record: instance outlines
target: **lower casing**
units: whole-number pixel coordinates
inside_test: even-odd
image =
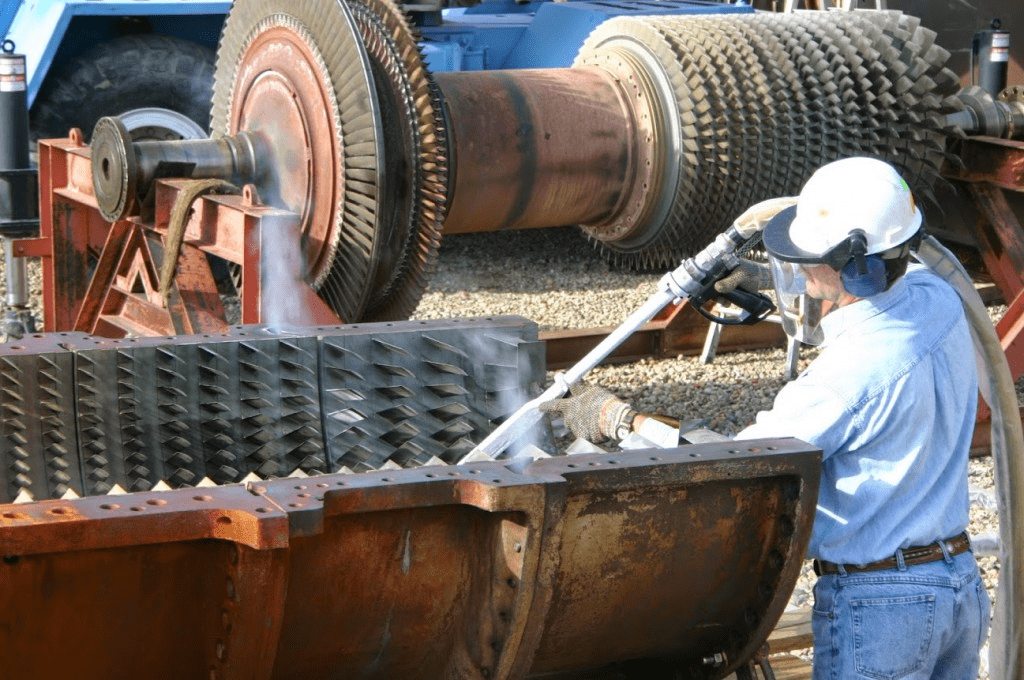
[[[1,677],[150,678],[467,678],[582,677],[615,669],[623,677],[723,677],[756,653],[781,615],[799,573],[816,503],[821,453],[794,439],[694,445],[689,447],[487,463],[295,478],[213,487],[0,505],[0,605],[8,622],[0,628]]]

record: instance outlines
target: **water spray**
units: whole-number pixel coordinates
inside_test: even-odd
[[[541,405],[567,394],[570,385],[578,382],[592,369],[598,365],[616,348],[668,304],[686,299],[700,312],[717,323],[752,324],[765,319],[775,308],[771,300],[763,294],[749,292],[738,288],[725,294],[717,292],[713,286],[739,266],[739,256],[757,244],[760,239],[760,230],[768,219],[746,220],[741,218],[696,255],[683,261],[676,269],[666,274],[659,282],[657,291],[619,326],[577,363],[566,371],[555,374],[553,383],[542,394],[526,403],[494,430],[459,462],[468,462],[485,455],[493,458],[500,454],[532,428],[542,417]],[[744,310],[739,316],[728,320],[711,317],[701,306],[713,298],[724,298]]]

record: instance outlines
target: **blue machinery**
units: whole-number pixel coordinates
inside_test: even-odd
[[[468,71],[515,68],[552,68],[570,66],[588,33],[609,17],[657,14],[753,13],[753,9],[747,4],[729,4],[712,0],[628,0],[519,3],[505,0],[487,1],[475,6],[442,8],[421,4],[407,6],[421,34],[425,60],[431,71]],[[42,0],[38,2],[5,2],[0,10],[0,33],[15,44],[17,51],[25,55],[28,69],[28,103],[32,107],[48,75],[84,55],[91,49],[126,32],[148,33],[184,39],[215,51],[230,3],[222,0],[194,0],[175,2],[84,0],[70,1]]]

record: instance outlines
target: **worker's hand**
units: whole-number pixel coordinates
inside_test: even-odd
[[[754,262],[750,260],[740,259],[740,265],[726,276],[714,284],[715,291],[724,294],[739,288],[755,293],[759,291],[773,288],[773,282],[771,273],[767,264]]]
[[[594,443],[598,443],[610,439],[620,440],[628,434],[635,413],[627,403],[601,387],[584,383],[575,383],[569,387],[570,396],[545,402],[538,407],[542,412],[560,415],[569,429],[578,437]]]
[[[763,230],[768,221],[784,209],[797,203],[798,197],[778,197],[762,201],[750,207],[735,220],[733,225],[744,237],[748,238]]]

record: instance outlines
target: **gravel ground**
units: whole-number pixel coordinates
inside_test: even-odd
[[[617,325],[644,302],[655,289],[660,273],[643,274],[611,268],[575,227],[524,232],[455,235],[444,238],[437,271],[413,318],[421,319],[516,314],[535,320],[543,331]],[[783,383],[783,347],[759,351],[721,354],[711,365],[702,365],[696,357],[647,360],[628,365],[597,368],[587,377],[633,403],[639,410],[664,414],[684,420],[705,419],[709,428],[731,436],[752,421],[757,411],[768,408]],[[994,504],[992,466],[989,458],[970,461],[970,481],[972,490],[971,535],[987,540],[999,530]],[[791,599],[790,607],[809,608],[813,576],[807,563]],[[986,585],[992,598],[1000,567],[993,555],[979,558]],[[41,319],[39,273],[35,264],[29,266],[32,310]],[[0,292],[6,300],[6,280],[0,253]],[[806,347],[801,354],[801,367],[814,358],[814,350]],[[988,678],[984,659],[980,678]],[[800,654],[809,659],[809,650]],[[992,309],[994,317],[1002,310]]]

